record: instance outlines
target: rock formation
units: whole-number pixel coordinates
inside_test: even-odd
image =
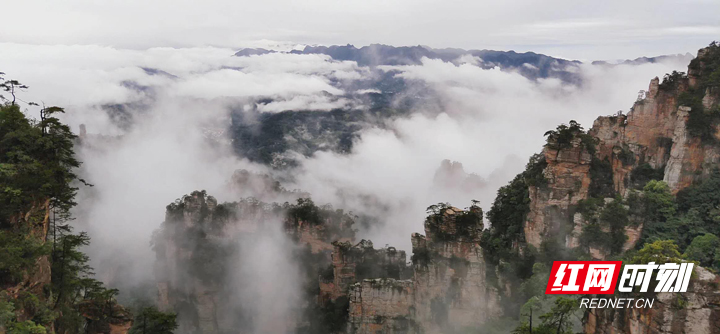
[[[707,334],[720,332],[720,311],[717,307],[720,303],[720,295],[717,291],[720,280],[717,276],[702,267],[696,266],[694,270],[695,276],[692,281],[687,293],[658,293],[651,297],[655,300],[652,308],[610,309],[592,309],[588,312],[585,327],[585,333],[592,334],[599,334],[603,333],[612,334],[643,334],[647,333],[668,334]]]
[[[320,300],[334,300],[342,296],[346,296],[351,285],[366,278],[382,278],[397,279],[406,278],[409,274],[406,262],[406,255],[404,251],[397,250],[393,247],[388,247],[375,250],[371,241],[363,240],[354,246],[349,241],[341,242],[333,242],[334,249],[332,253],[332,279],[326,278],[320,280]]]
[[[413,249],[413,275],[410,280],[368,279],[354,284],[350,290],[350,309],[348,333],[442,333],[480,325],[486,320],[500,314],[497,289],[486,280],[486,267],[479,241],[482,228],[482,211],[474,205],[468,212],[452,207],[436,206],[433,213],[425,222],[426,237],[415,233],[412,237]]]
[[[572,240],[572,231],[578,232],[582,227],[584,221],[576,217],[575,212],[580,201],[592,197],[612,197],[608,192],[598,188],[605,182],[612,180],[607,186],[615,193],[625,197],[642,170],[659,170],[674,194],[707,175],[720,163],[720,146],[711,141],[720,139],[717,124],[710,125],[712,138],[704,138],[700,135],[690,133],[688,122],[693,108],[705,108],[694,112],[717,112],[720,90],[713,87],[703,88],[698,86],[704,74],[705,62],[702,49],[699,53],[699,57],[690,64],[687,77],[680,74],[667,75],[662,85],[657,77],[651,80],[648,90],[642,93],[627,115],[621,114],[599,117],[588,132],[595,144],[588,145],[576,134],[570,144],[559,148],[549,142],[543,151],[547,165],[543,173],[548,185],[529,187],[531,205],[524,228],[526,242],[538,249],[544,240],[559,235],[566,239],[566,246],[577,246],[577,240]],[[702,89],[702,105],[685,106],[686,97],[698,89]],[[628,231],[629,239],[637,241],[638,230]],[[634,246],[628,243],[627,248]]]
[[[218,204],[214,198],[201,191],[197,191],[168,206],[165,221],[155,235],[153,242],[156,255],[156,276],[158,291],[158,302],[161,310],[176,312],[178,316],[179,332],[211,334],[237,330],[249,330],[254,316],[241,308],[231,299],[234,294],[232,279],[233,264],[228,261],[243,251],[241,244],[250,242],[263,229],[276,227],[297,243],[306,246],[308,251],[319,256],[314,263],[305,264],[310,272],[329,262],[332,240],[349,240],[353,239],[352,219],[341,211],[318,208],[310,200],[302,199],[296,204],[267,204],[251,198],[231,203]],[[277,322],[296,323],[298,319],[284,319]]]
[[[580,237],[584,228],[598,220],[599,213],[612,204],[615,211],[628,211],[627,222],[621,233],[625,235],[625,241],[615,253],[620,254],[636,246],[643,230],[642,219],[635,217],[628,206],[623,204],[649,179],[658,179],[667,183],[673,195],[708,176],[720,163],[720,128],[717,121],[719,112],[720,90],[709,81],[707,69],[711,68],[716,71],[718,55],[718,46],[712,46],[698,51],[698,57],[690,63],[687,76],[676,72],[666,75],[662,83],[658,77],[651,80],[647,91],[643,91],[628,113],[599,117],[587,133],[580,131],[572,134],[572,139],[564,145],[559,145],[551,133],[543,152],[546,165],[543,171],[545,183],[529,186],[530,209],[523,227],[526,243],[537,248],[550,241],[556,241],[568,248],[586,247],[591,257],[602,260],[609,255],[608,250],[584,244]],[[651,309],[590,309],[586,311],[585,329],[587,333],[720,333],[718,306],[718,277],[698,265],[688,294],[659,293],[653,296],[657,303]],[[610,232],[609,226],[601,226],[601,232]]]

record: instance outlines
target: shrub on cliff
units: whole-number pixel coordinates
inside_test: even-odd
[[[654,168],[648,163],[642,163],[636,167],[631,171],[629,181],[629,185],[633,188],[638,189],[642,189],[649,181],[654,180],[663,180],[665,166],[661,166],[658,168]]]
[[[716,271],[720,268],[720,238],[713,234],[707,233],[703,235],[695,237],[691,243],[687,248],[683,256],[690,260],[696,261],[701,265],[708,268],[711,268]]]
[[[595,153],[596,147],[596,139],[584,132],[584,128],[580,124],[573,120],[570,120],[569,125],[563,124],[559,125],[555,130],[549,130],[543,135],[547,137],[546,146],[553,149],[558,150],[572,146],[572,141],[576,138],[580,138],[581,145],[592,155]]]
[[[156,307],[145,307],[136,315],[132,327],[129,331],[129,334],[172,334],[174,330],[178,327],[175,314],[160,312]]]
[[[713,42],[705,49],[704,54],[700,55],[691,61],[688,67],[696,76],[698,80],[695,86],[682,93],[678,96],[678,105],[683,106],[687,106],[691,108],[686,127],[691,136],[701,138],[703,142],[710,143],[715,143],[715,127],[720,121],[720,110],[706,110],[702,104],[702,100],[708,88],[712,87],[717,89],[720,84],[720,47],[717,42]]]
[[[613,255],[622,253],[624,244],[627,239],[625,232],[625,227],[629,225],[629,211],[625,206],[621,198],[617,198],[600,208],[586,209],[590,212],[583,213],[584,218],[588,220],[588,224],[584,226],[580,238],[580,244],[600,248]],[[591,203],[597,206],[597,201],[586,201],[586,203]],[[589,206],[585,204],[581,206]]]
[[[671,91],[676,90],[680,84],[680,81],[687,78],[686,73],[682,72],[674,71],[671,73],[666,73],[663,78],[663,81],[659,85],[659,90]]]
[[[54,107],[42,109],[40,122],[26,118],[18,105],[0,105],[0,182],[3,186],[3,190],[0,194],[0,227],[6,227],[14,216],[29,209],[32,205],[48,199],[54,209],[66,211],[75,205],[74,198],[77,189],[70,184],[78,179],[72,170],[80,165],[74,156],[73,144],[74,136],[68,126],[60,122],[54,115],[64,112],[62,108]]]
[[[11,333],[42,333],[51,328],[60,333],[77,333],[95,328],[105,328],[117,310],[114,298],[118,291],[104,288],[101,283],[93,278],[88,257],[79,250],[90,241],[84,233],[73,234],[67,222],[71,219],[70,210],[75,204],[76,184],[87,184],[73,173],[80,164],[74,155],[74,141],[76,137],[56,116],[65,111],[58,107],[41,108],[38,120],[28,118],[15,101],[15,88],[27,88],[13,80],[4,80],[0,72],[0,89],[12,94],[11,102],[0,104],[0,190],[0,282],[1,326]],[[23,284],[17,285],[29,272],[50,276],[37,278],[27,286]],[[38,272],[45,264],[44,259],[49,260],[50,272]],[[4,289],[18,287],[11,295]],[[44,279],[49,279],[50,284],[43,284]]]
[[[615,197],[615,190],[613,182],[613,171],[612,166],[607,157],[605,159],[601,160],[594,156],[593,156],[590,164],[590,168],[589,172],[591,181],[588,191],[588,196],[593,197]]]

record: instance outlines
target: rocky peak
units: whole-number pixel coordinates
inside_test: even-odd
[[[343,242],[337,241],[331,243],[334,247],[331,257],[332,277],[321,277],[320,284],[320,303],[347,295],[349,286],[357,282],[366,279],[384,278],[399,279],[409,278],[410,274],[409,269],[406,264],[406,251],[399,251],[394,247],[387,247],[375,249],[371,241],[364,239],[354,245],[347,241]]]
[[[432,240],[439,241],[479,242],[481,233],[483,228],[483,213],[481,208],[474,204],[467,210],[464,210],[441,203],[441,204],[431,206],[427,209],[430,214],[425,221],[424,225],[426,235]]]
[[[674,293],[658,293],[653,297],[655,301],[652,308],[612,309],[595,309],[588,314],[584,329],[587,334],[613,333],[640,334],[645,333],[672,334],[716,333],[720,327],[720,311],[717,307],[720,303],[720,296],[717,292],[717,287],[720,281],[716,275],[701,267],[695,266],[692,280],[687,293],[680,294]]]
[[[627,114],[619,112],[614,115],[598,117],[589,132],[571,131],[573,125],[547,132],[548,142],[543,151],[547,164],[543,172],[547,184],[529,187],[530,208],[524,228],[526,242],[536,247],[553,236],[562,235],[565,239],[572,230],[579,231],[578,220],[573,218],[576,206],[580,201],[590,197],[612,197],[616,194],[624,195],[636,182],[640,172],[655,170],[661,171],[662,178],[675,193],[708,175],[720,161],[720,150],[718,130],[720,90],[709,78],[711,71],[717,71],[720,47],[712,45],[701,50],[689,66],[687,76],[681,72],[674,72],[665,76],[662,81],[657,77],[651,79],[647,91],[641,91],[637,100]]]

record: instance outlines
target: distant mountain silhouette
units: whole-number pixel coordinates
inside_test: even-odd
[[[502,69],[514,69],[518,71],[524,76],[532,79],[553,77],[558,78],[568,83],[579,83],[580,79],[576,72],[567,68],[579,65],[579,61],[556,58],[532,52],[518,53],[514,51],[474,50],[466,50],[453,48],[435,49],[424,46],[406,46],[398,47],[380,44],[373,44],[359,48],[349,44],[344,46],[335,45],[331,46],[307,46],[302,50],[291,50],[290,54],[325,54],[338,61],[356,61],[358,65],[372,67],[384,65],[420,65],[423,58],[438,59],[449,62],[458,62],[462,56],[476,57],[477,65],[486,68],[498,67]],[[259,48],[257,49],[243,49],[237,52],[235,56],[249,56],[276,52]]]

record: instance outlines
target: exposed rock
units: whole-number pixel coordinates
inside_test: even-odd
[[[705,112],[715,112],[720,100],[720,90],[715,87],[700,88],[705,78],[705,61],[702,57],[710,52],[704,48],[698,52],[698,58],[689,66],[687,78],[678,73],[666,77],[662,84],[657,77],[651,80],[648,90],[639,97],[628,114],[599,117],[587,133],[597,140],[593,156],[584,156],[576,137],[571,147],[555,150],[548,145],[544,150],[547,166],[544,171],[548,186],[529,187],[530,209],[524,228],[526,242],[536,247],[545,241],[561,236],[564,245],[569,248],[586,247],[591,257],[603,260],[608,254],[607,250],[582,245],[578,237],[590,218],[576,212],[578,202],[591,196],[587,187],[606,180],[595,180],[590,176],[592,163],[607,161],[610,171],[602,176],[607,179],[612,172],[612,194],[603,194],[611,197],[622,194],[627,199],[634,186],[633,171],[641,165],[647,170],[651,169],[664,171],[663,178],[674,194],[710,173],[720,163],[720,144],[705,140],[688,128],[692,112],[704,112],[693,108],[703,108]],[[585,329],[587,333],[720,333],[718,279],[704,268],[696,267],[696,275],[687,294],[660,293],[656,295],[656,305],[651,309],[594,309],[586,312]],[[630,223],[623,228],[627,238],[622,251],[634,248],[642,232],[641,219],[629,215]],[[692,106],[678,105],[683,93],[701,94],[703,103],[691,102]],[[715,139],[720,138],[717,125],[713,125]],[[609,226],[600,226],[602,232],[609,232]],[[605,198],[605,206],[612,200]]]
[[[333,242],[332,263],[333,277],[332,282],[320,280],[320,301],[334,300],[341,296],[347,295],[350,285],[368,278],[376,279],[385,278],[396,279],[407,278],[406,251],[400,251],[391,246],[375,250],[371,241],[363,240],[354,245],[347,241],[339,241]]]
[[[687,128],[689,114],[692,110],[687,106],[678,106],[679,95],[695,86],[703,74],[704,64],[701,60],[695,68],[689,68],[688,78],[680,77],[674,82],[661,84],[658,77],[652,79],[646,93],[640,96],[627,115],[621,114],[599,117],[587,133],[597,140],[594,157],[585,149],[578,138],[574,139],[571,146],[555,150],[547,145],[543,152],[548,163],[543,173],[548,182],[544,187],[529,187],[530,208],[524,228],[526,242],[536,248],[551,236],[560,236],[562,244],[575,247],[579,246],[576,237],[581,230],[581,223],[574,216],[576,206],[580,200],[588,198],[588,187],[591,183],[590,170],[592,161],[608,161],[612,171],[612,185],[616,193],[625,194],[632,181],[631,176],[634,169],[645,163],[655,169],[664,169],[664,179],[673,193],[689,186],[712,170],[720,161],[720,145],[704,144],[701,139],[690,135]],[[710,87],[705,90],[703,105],[706,110],[717,107],[720,96],[720,89]],[[632,247],[639,237],[640,228],[628,228],[627,233],[629,239],[624,248]],[[603,255],[596,250],[594,254],[598,256]],[[699,56],[704,54],[708,51],[700,51]]]
[[[653,296],[649,294],[646,298],[655,298],[652,308],[607,309],[592,309],[587,312],[588,317],[585,324],[585,333],[592,334],[610,333],[639,334],[651,333],[664,334],[701,334],[718,333],[720,329],[720,310],[717,306],[720,302],[720,295],[717,291],[717,287],[720,282],[717,276],[702,267],[696,266],[694,270],[695,275],[692,279],[687,293],[658,293]]]
[[[586,198],[590,182],[589,168],[592,157],[577,137],[570,147],[558,150],[547,147],[543,151],[547,164],[544,174],[548,181],[547,186],[541,187],[529,186],[530,208],[524,228],[526,242],[539,249],[541,243],[550,235],[560,235],[564,236],[568,233],[557,233],[571,225],[573,217],[570,208],[577,205],[578,201]]]
[[[367,280],[352,286],[350,300],[349,333],[375,333],[379,330],[384,333],[442,333],[455,331],[466,327],[479,326],[488,319],[501,315],[497,289],[486,280],[486,266],[479,243],[479,232],[482,228],[482,212],[466,211],[451,207],[441,207],[436,214],[429,217],[425,224],[426,237],[416,234],[412,235],[414,272],[412,279],[408,281],[391,281],[396,288],[399,283],[404,289],[398,289],[398,295],[393,295],[393,289],[385,285],[373,285]]]
[[[309,252],[317,255],[318,262],[311,265],[318,266],[330,263],[331,240],[351,240],[354,235],[351,218],[339,211],[316,207],[310,200],[300,200],[294,205],[267,204],[251,198],[231,203],[218,204],[216,200],[204,192],[196,191],[167,207],[166,218],[161,227],[154,235],[154,249],[157,255],[155,272],[157,283],[159,309],[178,313],[178,332],[212,334],[243,330],[253,321],[252,315],[237,307],[231,297],[236,295],[229,259],[243,251],[240,246],[245,242],[249,242],[261,231],[275,224],[275,228],[282,228],[291,240],[308,247]],[[297,320],[289,316],[276,323],[281,328],[297,326]],[[276,324],[264,324],[262,326],[271,326]]]
[[[51,264],[48,255],[38,256],[34,267],[22,273],[22,279],[16,284],[12,286],[0,286],[0,290],[4,290],[7,294],[7,299],[14,300],[27,292],[32,294],[44,302],[47,295],[45,292],[51,282]],[[50,199],[33,203],[27,211],[12,217],[10,222],[11,228],[21,230],[28,229],[28,237],[35,238],[38,242],[43,243],[47,242],[47,237],[50,224],[49,218],[50,214]],[[18,307],[15,311],[17,319],[19,322],[32,319],[35,315],[35,311],[31,306],[30,308]],[[50,333],[54,331],[52,323],[44,324]]]
[[[413,321],[414,295],[414,285],[412,281],[408,280],[380,279],[366,279],[351,286],[349,292],[350,303],[348,333],[409,333],[418,332],[417,324]]]

